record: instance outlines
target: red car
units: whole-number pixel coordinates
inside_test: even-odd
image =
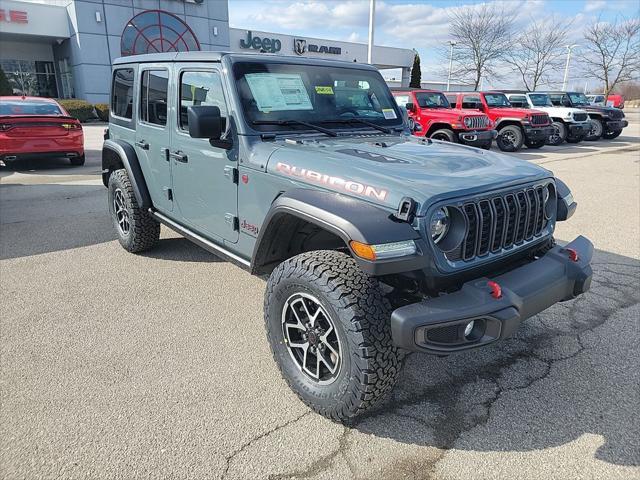
[[[616,94],[609,94],[607,98],[607,102],[608,106],[609,104],[616,108],[623,109],[624,107],[624,99],[622,95]]]
[[[513,152],[521,149],[524,144],[529,148],[536,149],[542,147],[555,132],[550,118],[547,113],[538,110],[514,108],[502,92],[447,92],[446,96],[451,105],[466,111],[479,111],[485,113],[494,123],[497,134],[496,142],[501,151]]]
[[[488,116],[480,112],[471,112],[452,109],[446,97],[442,92],[435,90],[404,88],[393,88],[392,93],[397,103],[407,108],[410,121],[414,122],[413,134],[417,136],[424,136],[439,140],[464,143],[468,145],[486,149],[491,148],[492,140],[496,137],[496,133],[493,129],[493,125]]]
[[[52,99],[34,97],[2,96],[0,100],[0,159],[6,163],[25,158],[33,157],[37,158],[45,156],[52,157],[65,157],[69,159],[72,165],[83,165],[85,161],[83,131],[80,122],[69,115],[64,108]]]

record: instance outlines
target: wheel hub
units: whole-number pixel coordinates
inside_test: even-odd
[[[296,293],[288,298],[283,307],[282,314],[282,326],[284,341],[290,356],[299,370],[319,384],[329,384],[334,381],[339,373],[341,365],[341,345],[337,330],[332,319],[318,299],[306,293]]]
[[[130,222],[129,213],[126,207],[125,199],[122,190],[118,188],[114,191],[113,204],[113,209],[116,221],[121,234],[125,236],[129,234],[130,228]]]

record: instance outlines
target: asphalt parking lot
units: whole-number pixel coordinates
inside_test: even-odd
[[[640,112],[626,112],[631,125],[617,140],[521,151],[516,156],[549,168],[570,186],[579,205],[576,215],[556,230],[556,238],[567,241],[582,233],[592,239],[597,250],[594,260],[595,278],[590,292],[575,301],[559,304],[525,323],[514,338],[478,351],[442,358],[411,354],[398,385],[387,402],[346,428],[310,412],[288,389],[271,358],[263,327],[262,310],[264,282],[164,229],[157,249],[142,255],[130,255],[118,245],[107,213],[106,192],[99,178],[102,125],[85,126],[88,153],[85,167],[72,167],[64,160],[33,161],[18,168],[0,167],[0,280],[2,288],[0,319],[0,477],[7,479],[59,478],[388,479],[640,479],[639,367],[640,319]]]

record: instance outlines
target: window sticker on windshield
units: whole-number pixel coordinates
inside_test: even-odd
[[[383,113],[385,119],[389,120],[392,119],[396,119],[397,117],[394,109],[382,109],[382,113]]]
[[[317,94],[332,95],[334,94],[333,88],[330,86],[315,86],[315,90]]]
[[[300,74],[252,73],[244,75],[247,81],[252,94],[256,102],[258,109],[262,112],[294,110],[309,110],[313,109],[307,90]]]

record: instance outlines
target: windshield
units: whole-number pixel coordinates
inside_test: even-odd
[[[363,122],[344,122],[353,119],[362,120],[385,127],[402,127],[403,120],[399,109],[381,75],[375,71],[344,67],[290,64],[280,63],[238,62],[233,66],[237,89],[246,120],[257,130],[292,130],[292,122],[322,123],[333,129],[332,121],[342,128],[363,128]],[[273,125],[272,123],[289,122],[288,124]]]
[[[450,108],[449,103],[445,95],[439,92],[416,92],[415,95],[418,103],[421,108]]]
[[[549,107],[553,106],[550,97],[546,94],[542,94],[537,93],[533,94],[529,94],[529,98],[534,106],[541,107]]]
[[[34,100],[3,100],[0,106],[0,115],[57,115],[59,116],[64,115],[60,109],[56,104]]]
[[[568,93],[569,96],[572,104],[575,106],[580,105],[589,105],[589,102],[585,94],[581,93]]]
[[[525,95],[510,95],[508,99],[512,106],[519,108],[523,108],[525,109],[529,108],[529,105],[527,99]]]
[[[485,100],[489,107],[510,107],[511,105],[509,101],[505,95],[500,93],[488,93],[484,94]]]

